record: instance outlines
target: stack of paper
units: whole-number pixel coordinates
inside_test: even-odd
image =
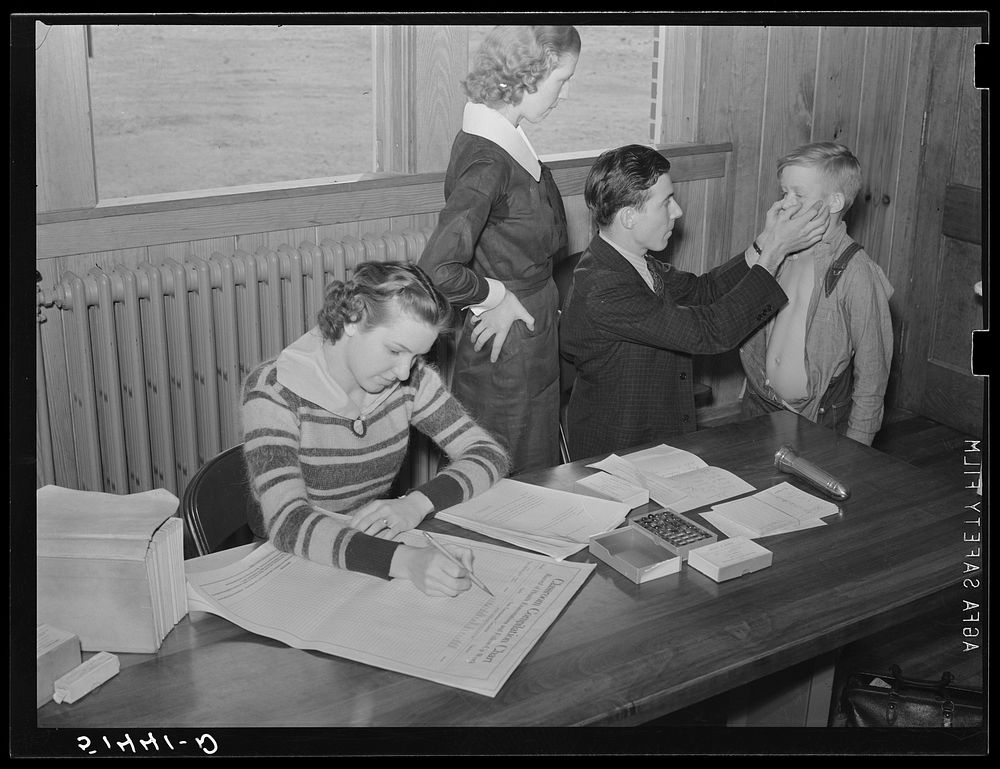
[[[187,614],[187,598],[183,566],[183,521],[173,516],[178,506],[177,497],[163,489],[127,495],[80,491],[47,485],[36,492],[37,538],[37,621],[61,628],[78,635],[83,651],[154,652],[177,622]]]
[[[301,649],[311,649],[493,697],[595,569],[594,564],[568,562],[558,563],[542,556],[438,534],[438,539],[473,550],[473,570],[494,595],[473,587],[453,598],[427,596],[407,580],[384,580],[319,564],[276,550],[270,543],[234,549],[237,561],[219,564],[218,555],[187,561],[190,609],[214,613],[245,629]],[[406,545],[428,546],[418,531],[407,531],[400,538]]]
[[[707,521],[730,537],[756,538],[825,525],[821,518],[840,512],[837,505],[801,490],[786,481],[756,494],[714,506],[712,510],[702,514]]]
[[[560,560],[586,547],[591,536],[611,530],[623,522],[630,508],[624,503],[550,489],[509,479],[503,479],[488,491],[464,502],[437,513],[437,518],[465,528]]]
[[[648,489],[635,485],[607,472],[600,471],[576,481],[576,485],[582,489],[584,493],[593,493],[603,498],[625,503],[630,510],[648,503],[649,499]]]
[[[709,466],[694,454],[665,445],[655,447],[621,457],[612,454],[603,460],[588,466],[605,471],[628,483],[648,489],[649,497],[666,509],[681,513],[754,490],[752,486],[730,472],[721,468]]]

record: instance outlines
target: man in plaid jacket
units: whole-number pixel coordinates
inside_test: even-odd
[[[785,304],[787,296],[773,277],[786,255],[817,243],[826,227],[830,211],[821,203],[809,209],[781,209],[777,203],[767,212],[765,229],[747,250],[701,276],[677,270],[646,253],[664,251],[681,208],[674,198],[669,161],[656,150],[640,145],[629,145],[604,152],[593,165],[585,185],[585,199],[599,230],[576,266],[560,322],[561,355],[575,367],[576,376],[568,408],[567,443],[572,460],[624,450],[696,429],[691,355],[730,351]]]

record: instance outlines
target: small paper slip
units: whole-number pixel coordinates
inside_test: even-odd
[[[635,466],[615,454],[612,454],[602,460],[586,466],[604,471],[634,486],[645,486],[644,479]]]
[[[707,467],[707,463],[693,453],[662,444],[661,445],[626,455],[622,458],[637,469],[640,473],[649,475],[670,476],[701,468]]]
[[[751,496],[714,506],[711,518],[707,513],[704,517],[716,526],[715,519],[720,517],[740,527],[752,538],[788,532],[824,524],[820,518],[839,512],[839,508],[834,504],[798,489],[786,481]]]
[[[743,537],[753,539],[760,537],[753,530],[734,522],[713,510],[699,514],[702,518],[729,538]],[[824,521],[815,519],[795,526],[791,526],[770,532],[768,536],[803,530],[826,525]]]
[[[752,491],[754,487],[726,469],[710,466],[696,455],[689,452],[663,444],[621,457],[614,454],[588,466],[607,472],[625,482],[647,489],[650,498],[663,507],[676,512],[686,512],[722,500]]]
[[[707,466],[663,478],[659,476],[646,476],[651,497],[659,504],[676,512],[684,512],[741,494],[754,491],[754,487],[729,471],[718,467]]]
[[[649,502],[650,494],[645,488],[632,484],[606,472],[601,471],[577,480],[576,484],[605,498],[625,503],[632,509]]]
[[[563,558],[587,546],[591,536],[614,529],[625,519],[629,509],[625,503],[551,489],[503,478],[491,489],[471,499],[437,513],[437,518],[480,533],[558,558]]]

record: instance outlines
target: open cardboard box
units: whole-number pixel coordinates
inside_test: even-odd
[[[609,532],[591,537],[589,547],[590,552],[636,583],[641,583],[678,572],[683,560],[664,546],[629,525]]]

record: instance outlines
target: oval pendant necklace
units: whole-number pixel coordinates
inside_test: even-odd
[[[367,427],[363,417],[359,415],[352,423],[351,427],[353,432],[359,437],[364,437],[367,431]]]

